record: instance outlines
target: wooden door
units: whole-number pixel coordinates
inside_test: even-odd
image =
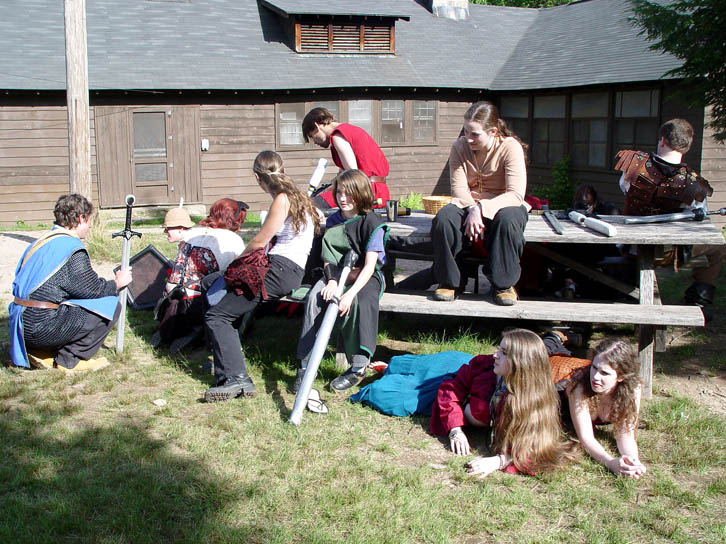
[[[102,207],[123,206],[125,194],[134,193],[138,205],[174,205],[183,197],[186,202],[199,202],[201,198],[199,135],[199,108],[195,106],[106,107],[98,106],[96,112],[100,203]]]

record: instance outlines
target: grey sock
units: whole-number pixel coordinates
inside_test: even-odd
[[[369,363],[370,360],[368,356],[361,354],[357,354],[353,356],[351,364],[351,370],[357,374],[361,374],[365,369]]]

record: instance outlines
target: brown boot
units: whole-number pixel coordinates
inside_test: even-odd
[[[440,301],[452,301],[456,299],[457,293],[454,288],[444,287],[440,287],[435,290],[433,296],[433,300]]]
[[[512,287],[505,289],[496,289],[494,293],[494,302],[499,305],[506,306],[513,306],[518,299],[517,293],[514,287]]]
[[[77,364],[72,368],[67,368],[60,365],[54,364],[54,368],[62,370],[65,372],[75,372],[96,371],[111,365],[105,356],[95,356],[88,360],[79,360]]]
[[[35,350],[33,351],[27,351],[28,360],[31,366],[31,367],[39,369],[50,369],[54,368],[54,354],[52,353],[39,350]]]

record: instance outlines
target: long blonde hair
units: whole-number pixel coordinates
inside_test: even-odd
[[[495,427],[493,449],[499,453],[509,453],[517,469],[525,472],[549,470],[561,467],[575,455],[574,444],[565,440],[560,423],[559,398],[554,385],[547,351],[543,342],[535,333],[524,329],[514,329],[503,333],[502,346],[510,365],[510,371],[504,378],[508,392]]]
[[[285,174],[281,156],[273,151],[263,151],[258,154],[254,161],[253,170],[268,189],[273,198],[282,193],[286,194],[290,203],[290,209],[289,214],[294,232],[299,233],[311,219],[317,225],[315,208],[309,197],[298,188],[290,177]]]

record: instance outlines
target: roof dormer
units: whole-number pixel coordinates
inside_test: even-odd
[[[410,20],[410,16],[401,14],[391,9],[385,1],[365,2],[363,6],[359,1],[341,0],[334,2],[319,0],[302,2],[295,0],[258,0],[260,4],[278,15],[286,29],[291,47],[298,53],[387,54],[395,54],[395,23],[397,19]]]

